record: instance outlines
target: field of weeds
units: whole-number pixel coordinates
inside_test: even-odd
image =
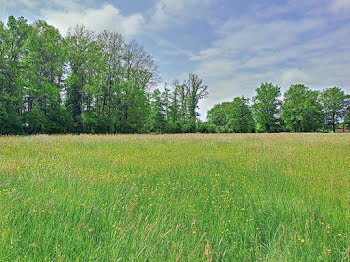
[[[206,261],[346,261],[350,259],[350,134],[233,134],[229,135],[85,135],[13,137],[0,137],[0,261]]]

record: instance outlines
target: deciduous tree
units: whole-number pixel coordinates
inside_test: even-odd
[[[267,132],[273,132],[278,131],[280,123],[280,102],[278,99],[280,96],[280,88],[269,83],[263,83],[260,87],[256,89],[256,95],[253,99],[253,103],[254,103],[252,107],[255,119],[256,119],[258,131]]]

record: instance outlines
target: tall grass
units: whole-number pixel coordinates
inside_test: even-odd
[[[244,135],[105,135],[6,137],[0,137],[0,261],[207,261],[349,261],[350,254],[350,134],[248,134]]]

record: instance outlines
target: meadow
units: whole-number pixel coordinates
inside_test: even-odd
[[[350,261],[350,134],[245,134],[209,135],[189,134],[185,135],[76,135],[55,136],[0,137],[0,261]]]

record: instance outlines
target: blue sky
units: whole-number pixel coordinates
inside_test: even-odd
[[[23,16],[30,21],[42,19],[59,28],[62,33],[66,32],[67,28],[76,24],[84,24],[98,32],[105,29],[122,33],[128,39],[137,39],[154,58],[159,67],[160,74],[164,82],[170,83],[175,79],[182,81],[190,71],[197,73],[209,87],[210,96],[200,103],[202,118],[215,103],[231,100],[235,96],[253,97],[255,90],[261,82],[272,82],[280,86],[284,92],[292,83],[303,83],[317,90],[338,85],[350,94],[350,0],[285,0],[256,1],[246,0],[111,0],[106,1],[56,0],[51,1],[37,0],[0,0],[0,19],[6,22],[8,15]]]

